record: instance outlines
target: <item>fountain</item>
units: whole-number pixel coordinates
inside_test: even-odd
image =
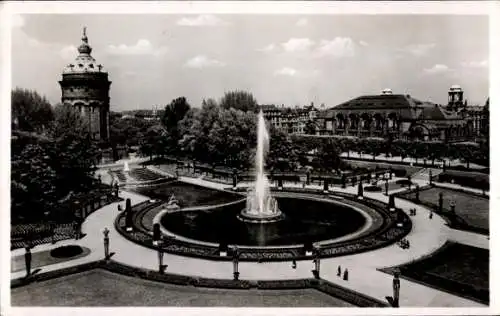
[[[239,219],[246,222],[259,223],[264,223],[275,222],[283,219],[283,215],[279,208],[276,200],[271,194],[269,186],[269,182],[264,172],[264,164],[266,151],[269,145],[269,136],[266,129],[264,117],[262,111],[260,111],[258,117],[257,149],[255,162],[256,172],[255,187],[249,191],[246,201],[246,206],[238,216]]]

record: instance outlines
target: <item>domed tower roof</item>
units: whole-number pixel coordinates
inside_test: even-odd
[[[74,73],[86,73],[99,72],[104,73],[105,71],[102,65],[98,64],[95,59],[91,56],[92,48],[88,43],[88,38],[86,34],[86,27],[84,27],[83,30],[82,42],[78,49],[79,54],[76,58],[74,62],[67,65],[63,70],[63,74]]]

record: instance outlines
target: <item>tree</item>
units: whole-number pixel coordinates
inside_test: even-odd
[[[266,160],[267,167],[271,170],[278,170],[283,171],[290,170],[294,170],[299,160],[297,149],[288,134],[283,131],[277,129],[271,128],[270,133],[270,144],[269,149]]]
[[[23,221],[22,222],[40,220],[46,210],[52,210],[59,205],[59,201],[72,193],[86,192],[91,188],[97,153],[97,148],[91,140],[78,112],[73,107],[61,105],[54,110],[54,120],[45,128],[48,133],[43,134],[29,133],[18,131],[13,131],[11,151],[11,181],[12,217],[14,222]]]
[[[329,171],[334,170],[338,171],[341,164],[340,154],[334,140],[332,139],[326,139],[321,146],[319,146],[318,152],[317,156],[322,167]]]
[[[36,91],[25,89],[17,88],[11,91],[11,109],[12,121],[15,129],[32,132],[42,132],[49,126],[53,119],[53,110],[51,105],[46,98],[41,96]]]
[[[55,118],[50,129],[50,134],[54,143],[53,154],[55,155],[53,166],[57,174],[58,188],[63,191],[84,191],[90,188],[91,182],[91,177],[94,171],[98,156],[98,151],[97,144],[91,140],[88,128],[77,109],[71,106],[61,104],[55,107],[54,116]]]
[[[169,151],[173,152],[177,152],[177,145],[181,137],[179,133],[178,127],[179,123],[185,116],[191,108],[185,97],[180,97],[171,101],[165,108],[162,119],[162,123],[166,130],[166,137],[163,141]]]
[[[305,134],[310,135],[315,135],[316,133],[317,126],[315,122],[313,120],[309,120],[305,125],[304,132]]]
[[[244,91],[237,90],[235,91],[226,92],[222,98],[220,102],[220,106],[224,109],[235,108],[233,109],[241,110],[245,112],[249,111],[256,112],[258,108],[258,104],[256,100],[252,94],[248,92]]]
[[[47,139],[43,137],[35,135],[28,136],[19,134],[12,140],[11,153],[11,214],[13,223],[29,221],[34,221],[42,218],[45,210],[48,206],[53,205],[57,201],[56,186],[57,174],[53,167],[53,156],[50,149],[52,143]]]

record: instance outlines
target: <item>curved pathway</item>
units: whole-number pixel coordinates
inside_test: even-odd
[[[407,237],[411,244],[411,249],[404,250],[394,244],[384,248],[368,252],[336,258],[321,259],[321,277],[345,287],[384,301],[386,296],[392,296],[392,276],[375,270],[379,268],[397,265],[415,260],[431,253],[443,245],[449,239],[450,231],[441,217],[435,215],[431,221],[428,217],[428,209],[397,198],[395,203],[406,211],[411,207],[417,207],[417,215],[412,217],[413,229]],[[128,241],[115,230],[113,224],[118,212],[117,203],[106,206],[90,215],[83,224],[82,231],[87,235],[79,241],[71,240],[60,242],[55,245],[42,245],[35,248],[36,252],[69,244],[78,244],[92,249],[91,254],[83,258],[43,267],[41,273],[101,259],[104,257],[102,230],[106,227],[110,230],[110,252],[116,252],[112,260],[129,265],[154,270],[158,268],[157,252]],[[400,305],[406,307],[484,307],[485,305],[402,279],[401,284]],[[312,276],[313,260],[298,261],[297,269],[292,269],[289,262],[256,263],[252,262],[240,262],[239,267],[240,279],[285,279],[308,278]],[[226,279],[232,278],[232,263],[211,261],[202,259],[182,257],[177,255],[165,254],[164,262],[168,265],[167,271],[172,273]],[[129,197],[134,205],[149,198],[134,193],[122,191],[120,195],[125,199]],[[225,186],[198,179],[189,179],[191,183],[221,189]],[[344,281],[336,275],[338,265],[349,270],[349,281]],[[388,198],[381,193],[364,193],[368,197],[387,202]],[[358,187],[350,187],[346,189],[332,188],[333,191],[356,193]],[[24,276],[24,272],[11,273],[12,279]],[[11,252],[12,256],[23,254],[24,249],[18,249]]]

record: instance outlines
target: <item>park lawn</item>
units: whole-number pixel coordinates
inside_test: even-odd
[[[443,208],[445,212],[449,210],[450,206],[450,202],[452,199],[456,201],[455,213],[469,225],[473,227],[485,230],[489,230],[489,199],[459,191],[442,188],[433,187],[425,190],[420,191],[419,196],[420,200],[428,203],[432,203],[437,209],[439,205],[439,192],[443,192]],[[414,198],[416,194],[412,193],[410,197]]]
[[[445,246],[430,257],[398,267],[403,277],[407,277],[435,288],[457,295],[470,298],[487,304],[489,301],[489,250],[456,243],[448,242]]]
[[[73,260],[84,257],[90,254],[91,250],[85,247],[82,247],[83,251],[81,254],[68,258],[55,258],[50,255],[50,250],[36,252],[32,252],[32,257],[31,268],[32,270],[36,268],[68,261]],[[11,272],[15,272],[22,271],[26,269],[25,260],[25,255],[19,255],[17,256],[11,257]]]
[[[126,276],[103,270],[98,269],[72,275],[11,289],[11,305],[16,306],[154,306],[172,306],[201,307],[205,306],[250,307],[353,307],[349,303],[330,296],[314,289],[286,290],[234,290],[203,288],[173,285]]]

